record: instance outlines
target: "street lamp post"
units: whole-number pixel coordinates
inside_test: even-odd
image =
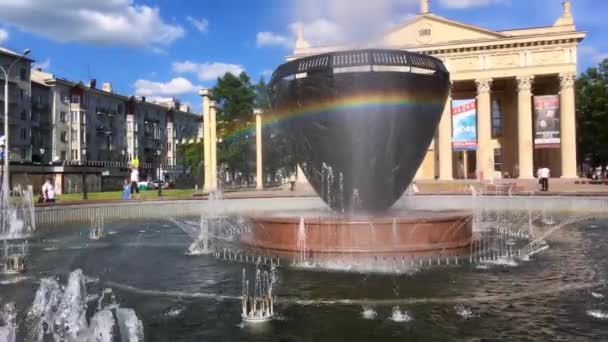
[[[9,191],[8,192],[9,181],[8,183],[9,175],[9,130],[9,117],[8,113],[9,105],[9,86],[8,88],[9,80],[9,76],[12,68],[23,58],[30,53],[30,49],[25,49],[23,53],[14,61],[9,65],[6,69],[0,66],[0,70],[3,72],[5,81],[4,92],[4,158],[4,162],[2,186],[2,195],[4,196],[4,200],[8,202],[8,197]]]
[[[162,197],[162,183],[160,182],[161,178],[161,151],[159,150],[157,150],[158,166],[158,197]]]

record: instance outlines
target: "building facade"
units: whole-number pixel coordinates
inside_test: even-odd
[[[65,172],[62,166],[94,165],[109,170],[126,169],[128,162],[138,158],[145,178],[162,179],[176,167],[181,151],[178,147],[198,142],[202,139],[202,115],[192,113],[189,107],[182,105],[176,100],[165,103],[149,102],[144,97],[138,98],[115,93],[110,82],[98,87],[95,79],[86,83],[70,81],[49,73],[31,69],[32,60],[24,58],[14,66],[9,78],[9,140],[11,161],[18,162],[21,166],[14,168],[30,174],[37,172],[56,175]],[[20,55],[0,47],[0,65],[8,65],[17,59]],[[4,100],[4,92],[0,92],[0,131],[3,136]],[[79,186],[70,186],[65,191],[78,190]],[[55,177],[60,190],[63,182]],[[37,165],[47,169],[34,170]],[[70,183],[81,182],[79,178]],[[71,173],[79,173],[75,168]],[[0,85],[4,86],[3,78]]]
[[[563,13],[552,26],[494,31],[453,21],[430,12],[430,0],[421,0],[421,13],[386,34],[380,45],[391,49],[401,49],[432,55],[442,60],[451,73],[452,87],[436,135],[417,174],[417,179],[494,178],[508,177],[533,178],[538,167],[544,166],[550,168],[552,177],[577,178],[574,82],[577,69],[577,47],[587,34],[576,30],[570,1],[563,1]],[[454,148],[454,127],[453,112],[458,100],[470,100],[475,104],[476,134],[475,148],[469,150]],[[344,46],[312,47],[300,32],[292,58],[349,48]],[[548,114],[550,120],[542,119],[543,114]]]
[[[30,81],[30,72],[32,60],[27,58],[21,58],[12,68],[9,78],[9,141],[10,151],[9,156],[13,161],[31,160],[32,156],[32,124],[33,120],[32,115],[32,87]],[[7,69],[9,65],[18,59],[20,55],[12,51],[0,47],[0,64]],[[4,74],[0,72],[0,135],[4,136],[4,98]]]

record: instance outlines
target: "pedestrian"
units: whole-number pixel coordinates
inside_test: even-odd
[[[290,177],[290,182],[291,188],[290,186],[290,191],[295,191],[295,189],[296,177],[294,173],[292,173]]]
[[[123,200],[127,200],[131,199],[131,194],[132,196],[131,189],[131,185],[128,178],[125,178],[123,188]]]
[[[139,178],[138,163],[133,163],[132,165],[130,177],[131,185],[131,193],[132,197],[136,197],[139,193],[139,188],[138,186]]]
[[[549,182],[550,172],[549,168],[545,167],[542,167],[538,169],[537,174],[539,181],[541,185],[541,190],[545,192],[549,190]]]
[[[43,202],[48,203],[54,203],[55,201],[55,191],[54,187],[52,183],[52,179],[51,178],[47,178],[47,179],[43,186],[41,190],[42,194]]]

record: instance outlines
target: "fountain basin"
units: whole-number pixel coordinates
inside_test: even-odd
[[[448,211],[444,212],[410,212],[402,216],[346,217],[313,217],[303,218],[295,216],[261,216],[253,217],[254,225],[250,231],[242,235],[241,242],[248,246],[276,252],[337,253],[368,254],[400,254],[434,252],[445,253],[446,250],[457,250],[468,246],[472,240],[471,212],[463,211]],[[301,228],[301,220],[304,220],[304,229]]]

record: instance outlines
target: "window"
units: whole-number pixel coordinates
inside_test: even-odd
[[[79,119],[78,121],[79,116],[79,112],[75,111],[71,112],[71,122],[74,123],[78,123]]]
[[[26,120],[27,118],[27,114],[26,110],[22,110],[21,112],[20,119],[22,120]]]
[[[122,114],[122,105],[120,104],[117,105],[117,110],[118,114]]]
[[[21,140],[25,141],[27,138],[27,132],[26,128],[21,128],[20,130],[20,134]]]
[[[492,116],[491,114],[492,122],[492,136],[493,138],[497,138],[502,136],[502,108],[501,103],[499,99],[494,99],[492,102]]]
[[[71,132],[71,137],[72,141],[77,141],[78,137],[78,131],[74,129],[72,129]]]
[[[66,160],[67,155],[66,151],[61,151],[61,160]]]
[[[80,103],[80,95],[74,94],[71,97],[71,103],[78,104]]]
[[[502,172],[502,153],[500,148],[496,148],[495,150],[494,148],[494,170],[497,171]]]
[[[61,111],[60,114],[60,121],[64,123],[68,122],[67,121],[67,116],[65,111]]]
[[[65,143],[69,142],[68,141],[68,139],[67,132],[63,131],[64,132],[61,132],[60,136],[60,140]]]
[[[23,81],[27,80],[27,69],[25,68],[21,68],[20,71],[20,79]]]
[[[21,102],[22,101],[25,99],[25,91],[23,89],[19,89],[19,94]]]
[[[74,160],[78,160],[79,158],[78,150],[76,149],[72,149],[71,152],[71,159]]]
[[[37,105],[41,105],[42,103],[42,97],[41,95],[37,95],[36,99],[36,103]]]
[[[27,149],[23,148],[25,149],[22,149],[20,150],[21,154],[21,158],[22,160],[26,160],[27,154]]]
[[[69,98],[63,91],[60,95],[61,100],[64,104],[68,104],[69,102]]]

